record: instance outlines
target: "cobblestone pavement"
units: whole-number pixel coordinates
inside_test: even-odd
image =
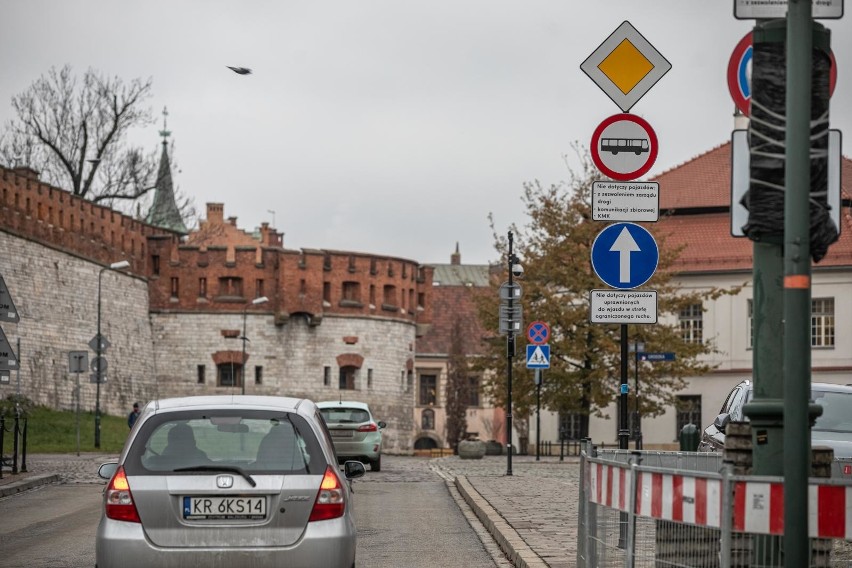
[[[486,456],[479,460],[463,460],[455,456],[436,458],[422,458],[385,455],[381,472],[368,471],[367,475],[355,483],[408,482],[446,480],[451,492],[473,525],[474,513],[483,526],[476,530],[485,543],[488,531],[515,567],[566,568],[576,565],[576,553],[579,485],[579,458],[567,457],[561,463],[558,457],[543,457],[537,462],[533,456],[513,456],[512,476],[507,476],[507,456]],[[12,476],[5,472],[0,484],[0,497],[4,488],[38,478],[63,483],[105,483],[96,475],[99,463],[117,460],[117,454],[70,454],[38,454],[27,457],[28,473]]]

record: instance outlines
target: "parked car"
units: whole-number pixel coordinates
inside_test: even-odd
[[[98,474],[109,481],[104,492],[104,507],[96,538],[96,565],[100,568],[195,566],[214,567],[252,566],[354,567],[356,538],[349,480],[365,475],[364,465],[354,460],[338,466],[330,437],[317,407],[310,400],[261,396],[200,396],[152,401],[145,407],[127,440],[118,461],[101,465]]]
[[[852,387],[827,383],[812,383],[811,392],[811,399],[823,407],[823,413],[816,420],[811,430],[811,446],[827,446],[833,448],[835,458],[852,458]],[[743,411],[743,406],[752,400],[753,386],[751,380],[744,380],[731,390],[714,422],[704,430],[698,451],[713,452],[723,451],[725,443],[725,428],[729,422],[748,420]]]
[[[382,435],[381,430],[388,426],[382,421],[375,421],[367,404],[353,401],[324,401],[316,403],[329,430],[339,460],[354,459],[369,464],[372,471],[381,471]]]

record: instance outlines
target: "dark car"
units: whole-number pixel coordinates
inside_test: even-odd
[[[835,458],[852,458],[852,387],[827,383],[812,383],[811,392],[811,400],[823,407],[823,414],[817,418],[811,430],[811,446],[827,446],[833,449]],[[753,399],[753,384],[749,379],[738,384],[731,390],[714,422],[704,430],[698,451],[709,452],[718,452],[723,450],[725,445],[725,428],[729,422],[748,420],[743,411],[744,405]]]

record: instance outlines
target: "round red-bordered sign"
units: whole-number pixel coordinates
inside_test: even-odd
[[[730,94],[737,108],[746,116],[750,116],[750,105],[751,89],[749,69],[749,65],[752,61],[753,47],[753,32],[748,32],[736,45],[729,60],[727,71],[727,82]],[[829,96],[832,96],[836,86],[837,78],[837,65],[833,51],[830,52]]]
[[[528,340],[531,344],[540,345],[546,344],[550,337],[550,329],[547,323],[540,321],[537,321],[530,323],[527,329],[527,336]]]
[[[650,170],[656,160],[658,152],[657,136],[648,122],[633,114],[623,113],[608,117],[594,131],[590,146],[593,161],[600,171],[607,176],[618,181],[629,181],[639,178]]]

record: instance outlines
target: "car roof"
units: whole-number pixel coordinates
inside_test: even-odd
[[[829,392],[852,393],[852,385],[848,385],[832,383],[818,382],[811,382],[811,389],[822,392]],[[753,388],[753,381],[746,379],[736,386],[744,386],[750,389]]]
[[[323,401],[315,403],[319,409],[338,407],[343,407],[360,409],[369,411],[369,406],[365,403],[357,401],[348,401],[343,400],[339,401]]]
[[[310,412],[313,404],[311,400],[289,397],[246,395],[200,395],[183,397],[160,399],[149,402],[148,407],[156,412],[173,411],[197,407],[206,407],[222,409],[266,409]]]

